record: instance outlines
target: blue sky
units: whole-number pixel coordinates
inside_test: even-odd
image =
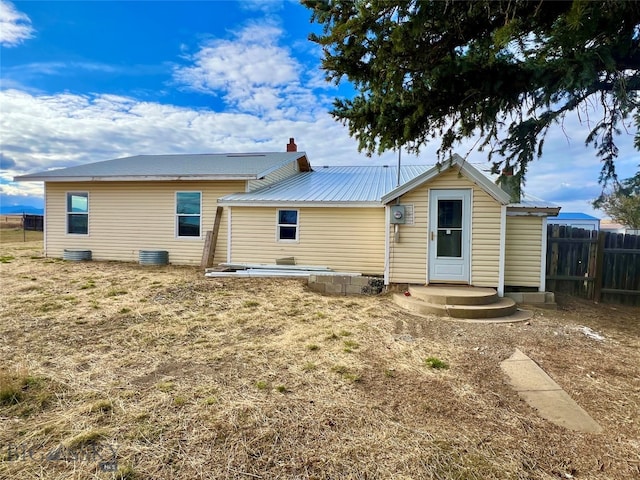
[[[295,138],[300,150],[306,151],[313,165],[395,164],[397,153],[369,158],[357,152],[357,146],[344,127],[328,114],[333,98],[352,93],[347,84],[339,88],[325,82],[320,66],[321,49],[307,40],[308,34],[320,28],[310,23],[310,11],[290,0],[169,2],[50,1],[0,2],[0,148],[1,152],[0,203],[42,205],[43,184],[11,182],[15,175],[139,154],[270,151],[283,151],[290,136]],[[552,130],[546,140],[544,157],[530,166],[525,192],[561,205],[564,211],[581,211],[603,216],[590,208],[590,201],[601,192],[597,180],[600,166],[592,148],[583,146],[587,126],[578,124],[577,118],[568,118],[563,127]],[[637,170],[638,154],[632,147],[633,130],[620,135],[619,177],[630,177]],[[419,157],[403,156],[404,164],[433,164],[436,144],[425,147]],[[485,154],[473,151],[468,160],[480,168],[489,168]],[[462,156],[471,149],[471,141],[457,150]]]

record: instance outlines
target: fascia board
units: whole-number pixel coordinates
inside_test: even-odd
[[[221,175],[164,175],[142,176],[85,176],[81,177],[75,176],[22,176],[14,177],[14,181],[20,181],[67,182],[93,182],[138,181],[190,181],[233,180],[252,180],[257,179],[256,174],[239,175],[235,174],[231,175]]]
[[[307,207],[316,208],[336,208],[384,208],[383,204],[379,202],[340,202],[318,201],[299,202],[293,201],[244,201],[232,200],[226,201],[223,199],[218,199],[217,203],[222,206],[231,207],[260,207],[299,208]]]
[[[523,207],[507,206],[507,216],[557,216],[561,208],[562,207]]]

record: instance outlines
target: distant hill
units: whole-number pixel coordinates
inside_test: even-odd
[[[0,214],[2,215],[23,214],[21,213],[34,214],[40,214],[40,215],[44,213],[44,209],[26,205],[10,205],[6,206],[0,206]]]

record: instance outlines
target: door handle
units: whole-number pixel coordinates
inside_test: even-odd
[[[432,231],[430,232],[431,236],[431,241],[434,241],[434,232]]]

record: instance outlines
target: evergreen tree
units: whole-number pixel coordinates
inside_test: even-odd
[[[511,0],[445,1],[389,0],[302,0],[312,11],[312,20],[323,26],[323,33],[309,38],[324,48],[323,67],[329,80],[338,83],[346,79],[356,88],[356,95],[350,99],[335,99],[332,115],[349,127],[350,134],[358,140],[360,150],[370,154],[403,147],[414,153],[431,140],[439,142],[438,157],[444,160],[461,140],[479,135],[478,149],[487,151],[496,173],[504,167],[513,167],[518,185],[524,178],[529,162],[542,155],[545,135],[550,127],[561,127],[567,113],[574,112],[590,127],[585,142],[594,146],[602,164],[600,181],[616,180],[615,163],[618,151],[615,141],[622,128],[638,131],[640,76],[640,2],[608,0],[595,2],[580,0],[566,2]],[[640,150],[640,137],[636,132],[635,144]]]

